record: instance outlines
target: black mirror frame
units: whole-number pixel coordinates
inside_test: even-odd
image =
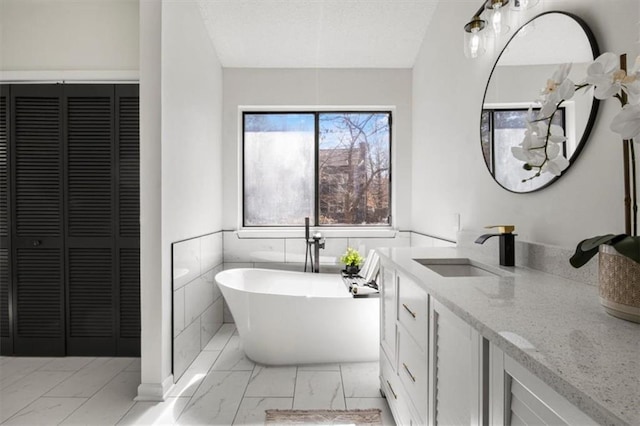
[[[580,154],[586,144],[594,125],[600,102],[597,98],[593,97],[592,107],[580,141],[579,141],[573,154],[569,160],[569,166],[564,170],[560,176],[556,176],[543,185],[529,191],[515,191],[506,187],[496,180],[487,163],[482,148],[482,128],[480,124],[479,132],[481,153],[487,170],[493,179],[499,186],[508,191],[517,194],[527,194],[541,190],[548,187],[566,174]],[[550,14],[561,14],[570,17],[578,23],[584,32],[589,42],[594,59],[600,55],[600,51],[597,42],[593,33],[585,21],[581,18],[571,13],[560,11],[548,11],[535,16],[519,27],[509,39],[496,59],[486,84],[481,107],[481,115],[484,108],[485,101],[490,82],[499,61],[506,49],[521,29],[533,21],[543,16]]]

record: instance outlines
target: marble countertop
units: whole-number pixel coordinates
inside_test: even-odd
[[[599,423],[609,425],[640,425],[640,325],[613,317],[605,313],[599,302],[597,287],[524,267],[501,267],[496,263],[479,262],[500,271],[504,276],[477,277],[442,277],[414,260],[428,258],[467,258],[474,260],[473,253],[457,248],[414,248],[377,249],[378,253],[392,261],[404,272],[416,279],[426,291],[481,333],[486,338]]]

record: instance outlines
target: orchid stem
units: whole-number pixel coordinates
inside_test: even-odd
[[[637,213],[638,209],[637,200],[636,170],[636,165],[635,150],[633,140],[629,141],[631,160],[631,173],[632,177],[631,181],[632,187],[632,208],[633,214],[632,218],[633,222],[633,236],[637,236]]]

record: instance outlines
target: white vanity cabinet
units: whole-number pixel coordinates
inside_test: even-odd
[[[397,425],[423,425],[427,423],[428,402],[428,295],[420,286],[403,273],[395,269],[392,263],[381,262],[381,278],[380,289],[382,298],[381,305],[381,335],[380,374],[381,390],[385,395]]]
[[[476,331],[429,295],[422,287],[406,274],[395,268],[393,263],[382,260],[380,277],[381,305],[381,339],[380,370],[381,390],[385,395],[394,417],[398,425],[420,425],[481,424],[481,344],[482,340]]]
[[[381,299],[380,308],[381,306],[380,319],[380,341],[381,347],[392,367],[396,365],[396,358],[397,346],[396,342],[397,336],[396,322],[397,314],[397,283],[395,270],[391,264],[385,264],[385,262],[381,262],[379,276],[381,281],[379,285]]]
[[[573,343],[573,330],[582,330],[584,317],[586,324],[604,323],[602,329],[591,333],[610,345],[623,344],[628,355],[636,348],[623,342],[636,341],[637,328],[631,328],[629,333],[617,330],[612,338],[607,333],[618,323],[591,311],[595,294],[577,283],[549,275],[547,285],[560,300],[580,303],[585,313],[573,309],[571,317],[548,308],[548,294],[540,296],[538,283],[543,273],[522,268],[503,272],[496,277],[444,276],[421,267],[426,259],[465,259],[465,251],[413,247],[380,250],[380,284],[381,296],[380,388],[398,425],[581,425],[608,424],[636,424],[639,413],[633,391],[637,388],[637,372],[616,369],[629,367],[609,347],[586,347],[587,354],[601,362],[598,369],[591,369],[586,376],[575,362],[573,351],[565,352]],[[495,305],[494,295],[496,290],[511,303]],[[549,341],[539,339],[538,321],[550,337]],[[599,395],[612,395],[611,399],[599,400]],[[603,361],[611,359],[612,367]],[[530,310],[519,307],[532,306]]]
[[[483,367],[482,350],[483,340],[477,331],[432,297],[430,303],[430,317],[429,368],[431,395],[429,402],[430,408],[429,424],[436,425],[478,425],[483,424]]]
[[[532,424],[539,425],[598,425],[593,420],[516,361],[491,344],[490,349],[490,409],[489,424],[512,425]]]

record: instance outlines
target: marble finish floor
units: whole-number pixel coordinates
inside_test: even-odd
[[[224,324],[176,384],[165,402],[134,402],[140,380],[140,358],[68,357],[64,358],[0,357],[0,425],[251,425],[263,425],[265,409],[343,409],[382,408],[384,425],[394,425],[386,401],[379,395],[378,363],[331,364],[312,366],[268,367],[255,364],[245,356],[233,324]]]

